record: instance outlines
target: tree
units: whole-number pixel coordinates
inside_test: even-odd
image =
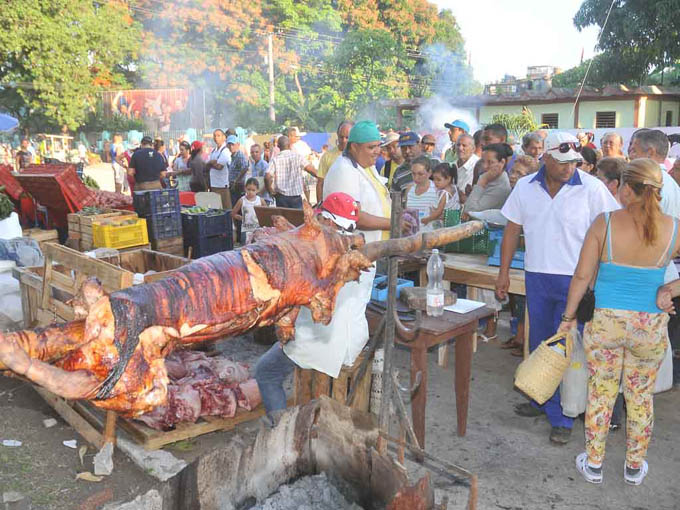
[[[139,33],[136,25],[128,14],[127,6],[115,0],[96,2],[85,0],[13,0],[11,8],[4,9],[0,22],[0,85],[0,103],[21,120],[23,126],[41,130],[51,130],[64,128],[75,129],[83,122],[88,111],[94,106],[96,92],[104,88],[127,85],[126,73],[138,50]]]
[[[680,59],[680,20],[677,15],[680,10],[680,0],[616,0],[602,35],[598,47],[603,52],[598,61],[610,73],[609,82],[633,83],[641,84],[650,71],[662,69]],[[585,0],[573,20],[578,30],[593,25],[602,27],[611,4],[610,0]]]
[[[547,125],[537,123],[533,114],[530,109],[524,108],[520,114],[495,114],[492,118],[491,123],[497,123],[503,125],[513,137],[515,141],[520,141],[525,134],[547,127]]]

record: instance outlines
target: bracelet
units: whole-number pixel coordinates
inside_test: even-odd
[[[564,322],[570,322],[574,320],[576,318],[574,317],[570,317],[564,314],[562,314],[561,317],[561,321]]]

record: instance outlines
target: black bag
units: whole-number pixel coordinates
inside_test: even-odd
[[[577,322],[584,324],[591,321],[594,315],[595,301],[595,294],[592,286],[596,280],[605,244],[606,244],[609,231],[609,222],[611,218],[611,212],[608,219],[605,234],[605,238],[603,243],[598,261],[598,269],[580,301],[576,313]]]

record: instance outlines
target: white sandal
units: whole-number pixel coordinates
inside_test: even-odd
[[[647,461],[643,461],[640,469],[638,469],[636,474],[629,474],[628,471],[630,469],[625,462],[624,464],[624,479],[627,484],[634,485],[636,486],[641,484],[648,473],[648,465]]]
[[[575,461],[577,469],[581,474],[587,482],[595,484],[601,484],[603,480],[602,468],[599,468],[596,472],[595,469],[588,465],[587,458],[587,453],[583,452],[577,456]]]

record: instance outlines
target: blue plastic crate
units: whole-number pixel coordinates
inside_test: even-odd
[[[500,261],[501,247],[504,229],[489,229],[489,242],[488,247],[489,249],[487,265],[500,267]],[[524,257],[525,253],[523,250],[517,249],[513,257],[510,267],[517,269],[524,269]]]
[[[203,257],[224,251],[228,251],[233,249],[233,237],[230,235],[220,235],[216,236],[204,237],[192,241],[184,240],[184,246],[185,256],[188,256],[188,250],[190,246],[192,249],[192,258],[195,259]]]
[[[163,214],[156,214],[146,217],[148,232],[150,240],[160,240],[175,237],[182,237],[182,222],[181,215],[177,212],[170,212]]]
[[[178,189],[162,189],[158,190],[138,191],[133,193],[133,200],[134,208],[138,215],[145,218],[157,214],[167,214],[173,212],[180,213],[181,206]]]
[[[231,210],[222,210],[212,209],[205,213],[193,214],[182,211],[182,227],[185,239],[190,241],[194,241],[201,238],[219,235],[231,235],[233,226],[232,228]]]
[[[384,285],[387,281],[387,276],[377,275],[374,279],[371,297],[372,300],[383,301],[387,300],[388,292],[388,288],[385,284],[384,288],[377,288],[382,285],[380,284]],[[397,281],[397,298],[399,298],[400,294],[402,288],[414,286],[414,282],[409,280],[398,278]]]

